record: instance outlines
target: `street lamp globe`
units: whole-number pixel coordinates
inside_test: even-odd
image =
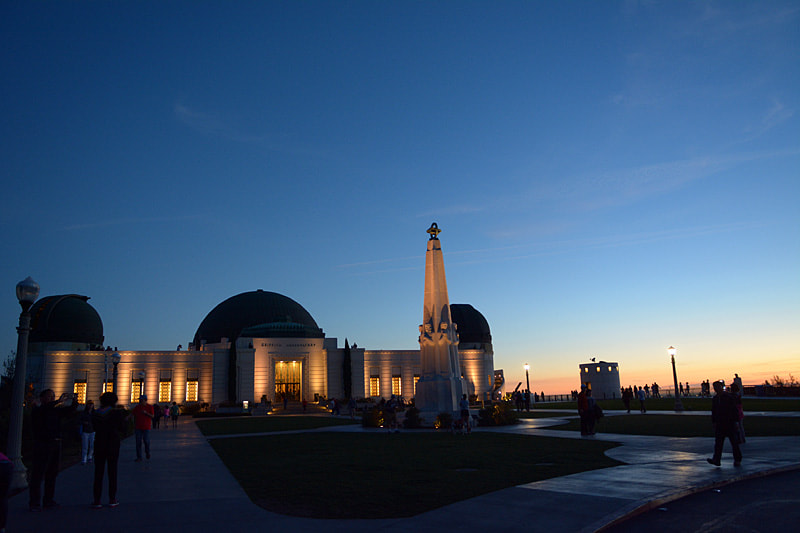
[[[668,354],[670,355],[672,367],[674,384],[674,393],[675,401],[674,410],[677,412],[682,412],[684,409],[680,398],[678,381],[677,376],[675,360],[676,349],[671,345],[668,349]]]
[[[119,364],[119,363],[121,360],[121,356],[118,352],[114,352],[111,357],[112,357],[112,363],[115,365]]]
[[[27,311],[38,298],[40,290],[40,286],[29,276],[24,280],[19,282],[16,286],[16,293],[18,300],[24,311]]]
[[[527,362],[524,366],[524,368],[526,372],[529,371],[530,367],[530,366]]]

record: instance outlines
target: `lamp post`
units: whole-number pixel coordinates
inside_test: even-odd
[[[145,378],[146,376],[145,371],[140,371],[138,375],[139,375],[141,386],[140,396],[145,395],[146,397],[146,391]]]
[[[104,380],[102,390],[103,393],[108,392],[108,386],[107,388],[108,382],[108,364],[109,362],[108,357],[108,353],[104,351]]]
[[[524,367],[526,375],[526,384],[528,393],[530,393],[530,389],[529,374],[530,365],[527,363],[525,363]]]
[[[19,321],[17,350],[15,364],[15,370],[12,393],[7,449],[8,456],[13,465],[13,471],[10,485],[11,489],[23,489],[27,487],[26,468],[22,462],[21,451],[22,432],[27,355],[31,316],[29,312],[31,307],[39,295],[40,287],[30,276],[16,285],[16,294],[22,310]]]
[[[677,412],[682,412],[684,409],[680,399],[678,383],[676,371],[675,360],[676,349],[672,346],[668,347],[668,352],[671,357],[672,369],[673,373],[674,385],[674,391],[675,401],[674,410]]]
[[[118,352],[114,352],[111,357],[113,366],[112,378],[113,382],[113,392],[119,399],[118,378],[118,365],[121,360],[121,356]]]

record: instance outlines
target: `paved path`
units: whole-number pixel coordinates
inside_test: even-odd
[[[595,438],[624,444],[607,452],[609,456],[629,464],[537,482],[501,490],[406,519],[362,520],[322,520],[291,517],[269,512],[254,506],[193,423],[183,419],[178,429],[151,431],[153,458],[136,464],[133,438],[125,439],[121,448],[119,508],[90,509],[93,467],[76,465],[59,474],[56,497],[62,508],[33,514],[27,510],[27,491],[10,500],[9,532],[60,532],[111,531],[118,533],[174,531],[248,533],[259,527],[293,530],[337,532],[391,532],[452,530],[460,527],[466,530],[517,531],[522,527],[528,531],[596,531],[619,518],[713,485],[800,467],[800,437],[751,437],[743,447],[745,458],[742,467],[733,468],[730,453],[724,454],[722,468],[715,468],[704,461],[714,446],[712,438],[675,438],[597,434]],[[559,421],[551,418],[526,420],[518,426],[478,431],[498,431],[566,438],[582,438],[574,432],[546,429]],[[313,431],[370,431],[357,426],[338,426]]]

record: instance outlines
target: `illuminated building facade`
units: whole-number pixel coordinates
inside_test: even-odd
[[[589,363],[580,364],[580,381],[592,390],[592,396],[596,399],[609,399],[621,397],[619,370],[619,365],[615,362],[607,362],[602,361]]]
[[[327,338],[309,313],[291,298],[272,292],[257,290],[236,295],[219,304],[203,320],[187,350],[161,351],[141,351],[119,350],[121,360],[118,366],[118,395],[122,404],[134,403],[143,391],[151,402],[204,402],[215,404],[227,401],[258,403],[263,398],[278,402],[284,394],[291,400],[345,397],[345,383],[349,383],[352,397],[359,398],[401,396],[407,399],[414,398],[420,373],[420,350],[368,350],[355,346],[339,347],[337,338]],[[29,344],[29,378],[36,390],[51,388],[59,395],[63,392],[76,392],[80,400],[97,399],[103,391],[112,389],[112,352],[104,349],[103,321],[85,296],[71,294],[41,298],[32,308],[32,328]],[[493,351],[489,326],[482,314],[469,305],[452,304],[452,321],[459,326],[461,373],[468,393],[487,400],[493,388]]]

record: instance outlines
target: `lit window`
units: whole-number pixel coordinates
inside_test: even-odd
[[[139,397],[142,393],[142,381],[138,379],[131,382],[131,403],[136,403],[139,401]]]
[[[113,382],[114,381],[110,380],[104,383],[103,384],[103,393],[108,392],[113,392]]]
[[[612,368],[610,365],[608,368],[609,373],[610,372],[612,372]]]
[[[74,384],[73,391],[76,396],[77,402],[81,404],[86,404],[86,393],[87,385],[85,381],[75,381]]]
[[[198,381],[199,380],[196,379],[187,381],[187,387],[186,402],[194,402],[198,401]]]
[[[596,368],[596,372],[600,372],[601,370],[599,366],[597,367]]]
[[[584,371],[588,373],[589,371],[588,367],[583,369],[585,370]]]
[[[369,381],[370,385],[370,397],[376,397],[380,396],[380,379],[376,376],[372,376]]]
[[[172,385],[171,381],[160,381],[159,384],[159,402],[171,402],[171,385]]]
[[[401,396],[402,394],[401,376],[393,376],[392,379],[392,394],[397,396]]]
[[[420,376],[418,375],[414,375],[413,379],[414,395],[415,397],[416,393],[416,391],[418,380],[419,382]]]

